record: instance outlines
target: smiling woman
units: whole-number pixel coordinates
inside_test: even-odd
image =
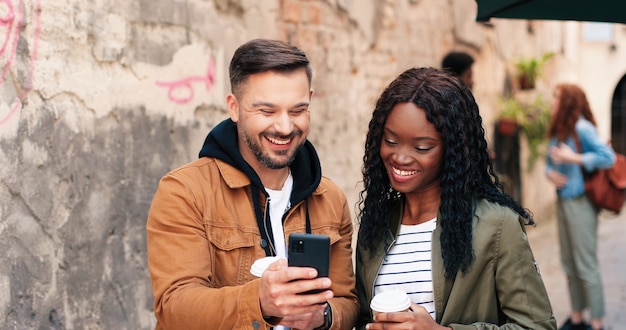
[[[534,223],[532,216],[503,191],[494,172],[488,151],[478,107],[471,93],[455,75],[432,68],[418,68],[406,70],[388,86],[377,101],[366,138],[363,172],[364,189],[360,196],[360,222],[356,259],[357,291],[361,308],[357,328],[381,329],[393,323],[403,328],[443,329],[470,324],[482,328],[498,326],[514,329],[556,329],[556,324],[545,288],[526,237],[524,225]],[[407,293],[412,302],[409,312],[377,312],[375,318],[369,307],[374,295],[398,289]]]
[[[392,188],[400,193],[409,194],[431,188],[438,192],[440,171],[443,149],[441,136],[433,124],[427,120],[425,111],[410,102],[396,104],[388,115],[383,131],[383,139],[380,149],[380,155],[388,174]],[[416,218],[406,219],[409,223],[416,224],[436,217],[437,209],[436,205],[428,208],[429,212],[423,212],[424,214]]]

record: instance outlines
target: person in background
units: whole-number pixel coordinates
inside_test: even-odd
[[[605,314],[603,290],[597,252],[598,226],[598,210],[590,201],[585,194],[583,170],[589,173],[597,169],[611,167],[616,157],[611,147],[601,140],[595,126],[595,120],[584,92],[579,86],[572,84],[560,84],[555,88],[549,129],[548,133],[550,138],[546,169],[547,178],[556,186],[558,230],[562,266],[567,279],[572,311],[570,316],[560,329],[564,330],[603,329],[602,320]],[[589,306],[591,326],[584,320],[583,312]]]
[[[364,187],[360,194],[358,215],[360,222],[356,252],[357,292],[361,306],[357,329],[497,329],[557,329],[549,299],[525,232],[525,226],[534,223],[532,215],[501,190],[486,148],[487,144],[478,107],[470,91],[459,79],[448,72],[432,68],[412,68],[399,75],[383,92],[375,106],[366,139],[362,170]],[[373,296],[381,292],[394,289],[406,291],[413,302],[409,312],[377,313],[374,319],[369,307]]]
[[[199,154],[200,158],[168,173],[161,180],[153,200],[147,222],[148,261],[154,296],[154,307],[158,329],[280,329],[287,328],[310,329],[352,329],[358,312],[351,248],[353,226],[345,194],[338,186],[322,175],[320,163],[314,147],[306,138],[309,133],[312,71],[305,52],[282,41],[255,39],[244,44],[235,51],[229,69],[232,92],[225,97],[229,117],[210,131]],[[331,238],[330,277],[317,278],[315,268],[287,266],[285,241],[295,231],[326,235]],[[283,257],[270,265],[259,279],[250,275],[250,268],[254,261],[265,256]],[[313,289],[321,289],[320,294],[299,294]]]
[[[475,61],[473,57],[466,52],[456,51],[451,51],[446,54],[442,60],[441,66],[443,70],[446,70],[457,76],[470,90],[472,89],[474,84],[473,77],[473,65]],[[500,180],[504,190],[510,192],[511,188],[511,177],[501,172],[497,171],[496,174]],[[493,162],[496,161],[496,153],[488,140],[488,152]]]
[[[469,89],[473,89],[473,71],[472,67],[474,63],[474,58],[467,53],[463,52],[452,51],[447,53],[442,60],[441,66],[443,70],[448,70],[453,73],[460,78],[460,79]]]

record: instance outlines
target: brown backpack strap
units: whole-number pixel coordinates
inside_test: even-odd
[[[578,152],[582,154],[583,152],[582,148],[581,143],[578,136],[576,131],[574,129],[573,133],[573,137],[576,145],[577,151]],[[584,180],[587,180],[589,174],[584,168],[581,163],[581,169],[583,176]]]
[[[574,130],[572,135],[574,139],[577,149],[578,152],[581,153],[582,153],[582,147],[576,131]]]

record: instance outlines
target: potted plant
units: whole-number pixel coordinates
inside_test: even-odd
[[[537,160],[541,157],[545,156],[544,144],[547,140],[547,132],[549,128],[550,118],[549,103],[540,95],[538,95],[533,102],[525,107],[525,114],[523,122],[521,124],[521,130],[527,141],[529,150],[529,157],[527,161],[528,169],[531,170]]]
[[[517,76],[520,89],[526,90],[535,88],[536,79],[540,76],[542,71],[543,67],[548,60],[554,56],[554,52],[549,52],[539,57],[523,58],[515,62],[515,66],[517,70],[518,75]]]
[[[497,127],[499,133],[504,136],[511,136],[517,133],[519,128],[520,123],[524,120],[525,112],[523,105],[516,99],[512,97],[505,97],[500,99],[500,103],[499,107]]]
[[[529,150],[529,157],[527,161],[528,169],[531,171],[535,163],[539,158],[545,155],[544,142],[547,141],[547,132],[549,128],[550,117],[549,110],[549,103],[539,94],[530,104],[521,102],[517,99],[513,97],[505,97],[500,99],[500,109],[498,113],[497,130],[503,136],[511,136],[519,132],[524,136],[527,142]]]

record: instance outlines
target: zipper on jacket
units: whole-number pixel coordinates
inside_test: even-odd
[[[268,222],[267,224],[269,210],[270,206],[270,202],[271,198],[267,195],[265,203],[265,208],[263,214],[263,218],[264,230],[268,240],[268,244],[270,245],[270,252],[272,256],[276,256],[277,254],[276,250],[273,243],[274,239],[273,234],[273,228],[272,230],[272,234],[269,233],[268,228]]]

